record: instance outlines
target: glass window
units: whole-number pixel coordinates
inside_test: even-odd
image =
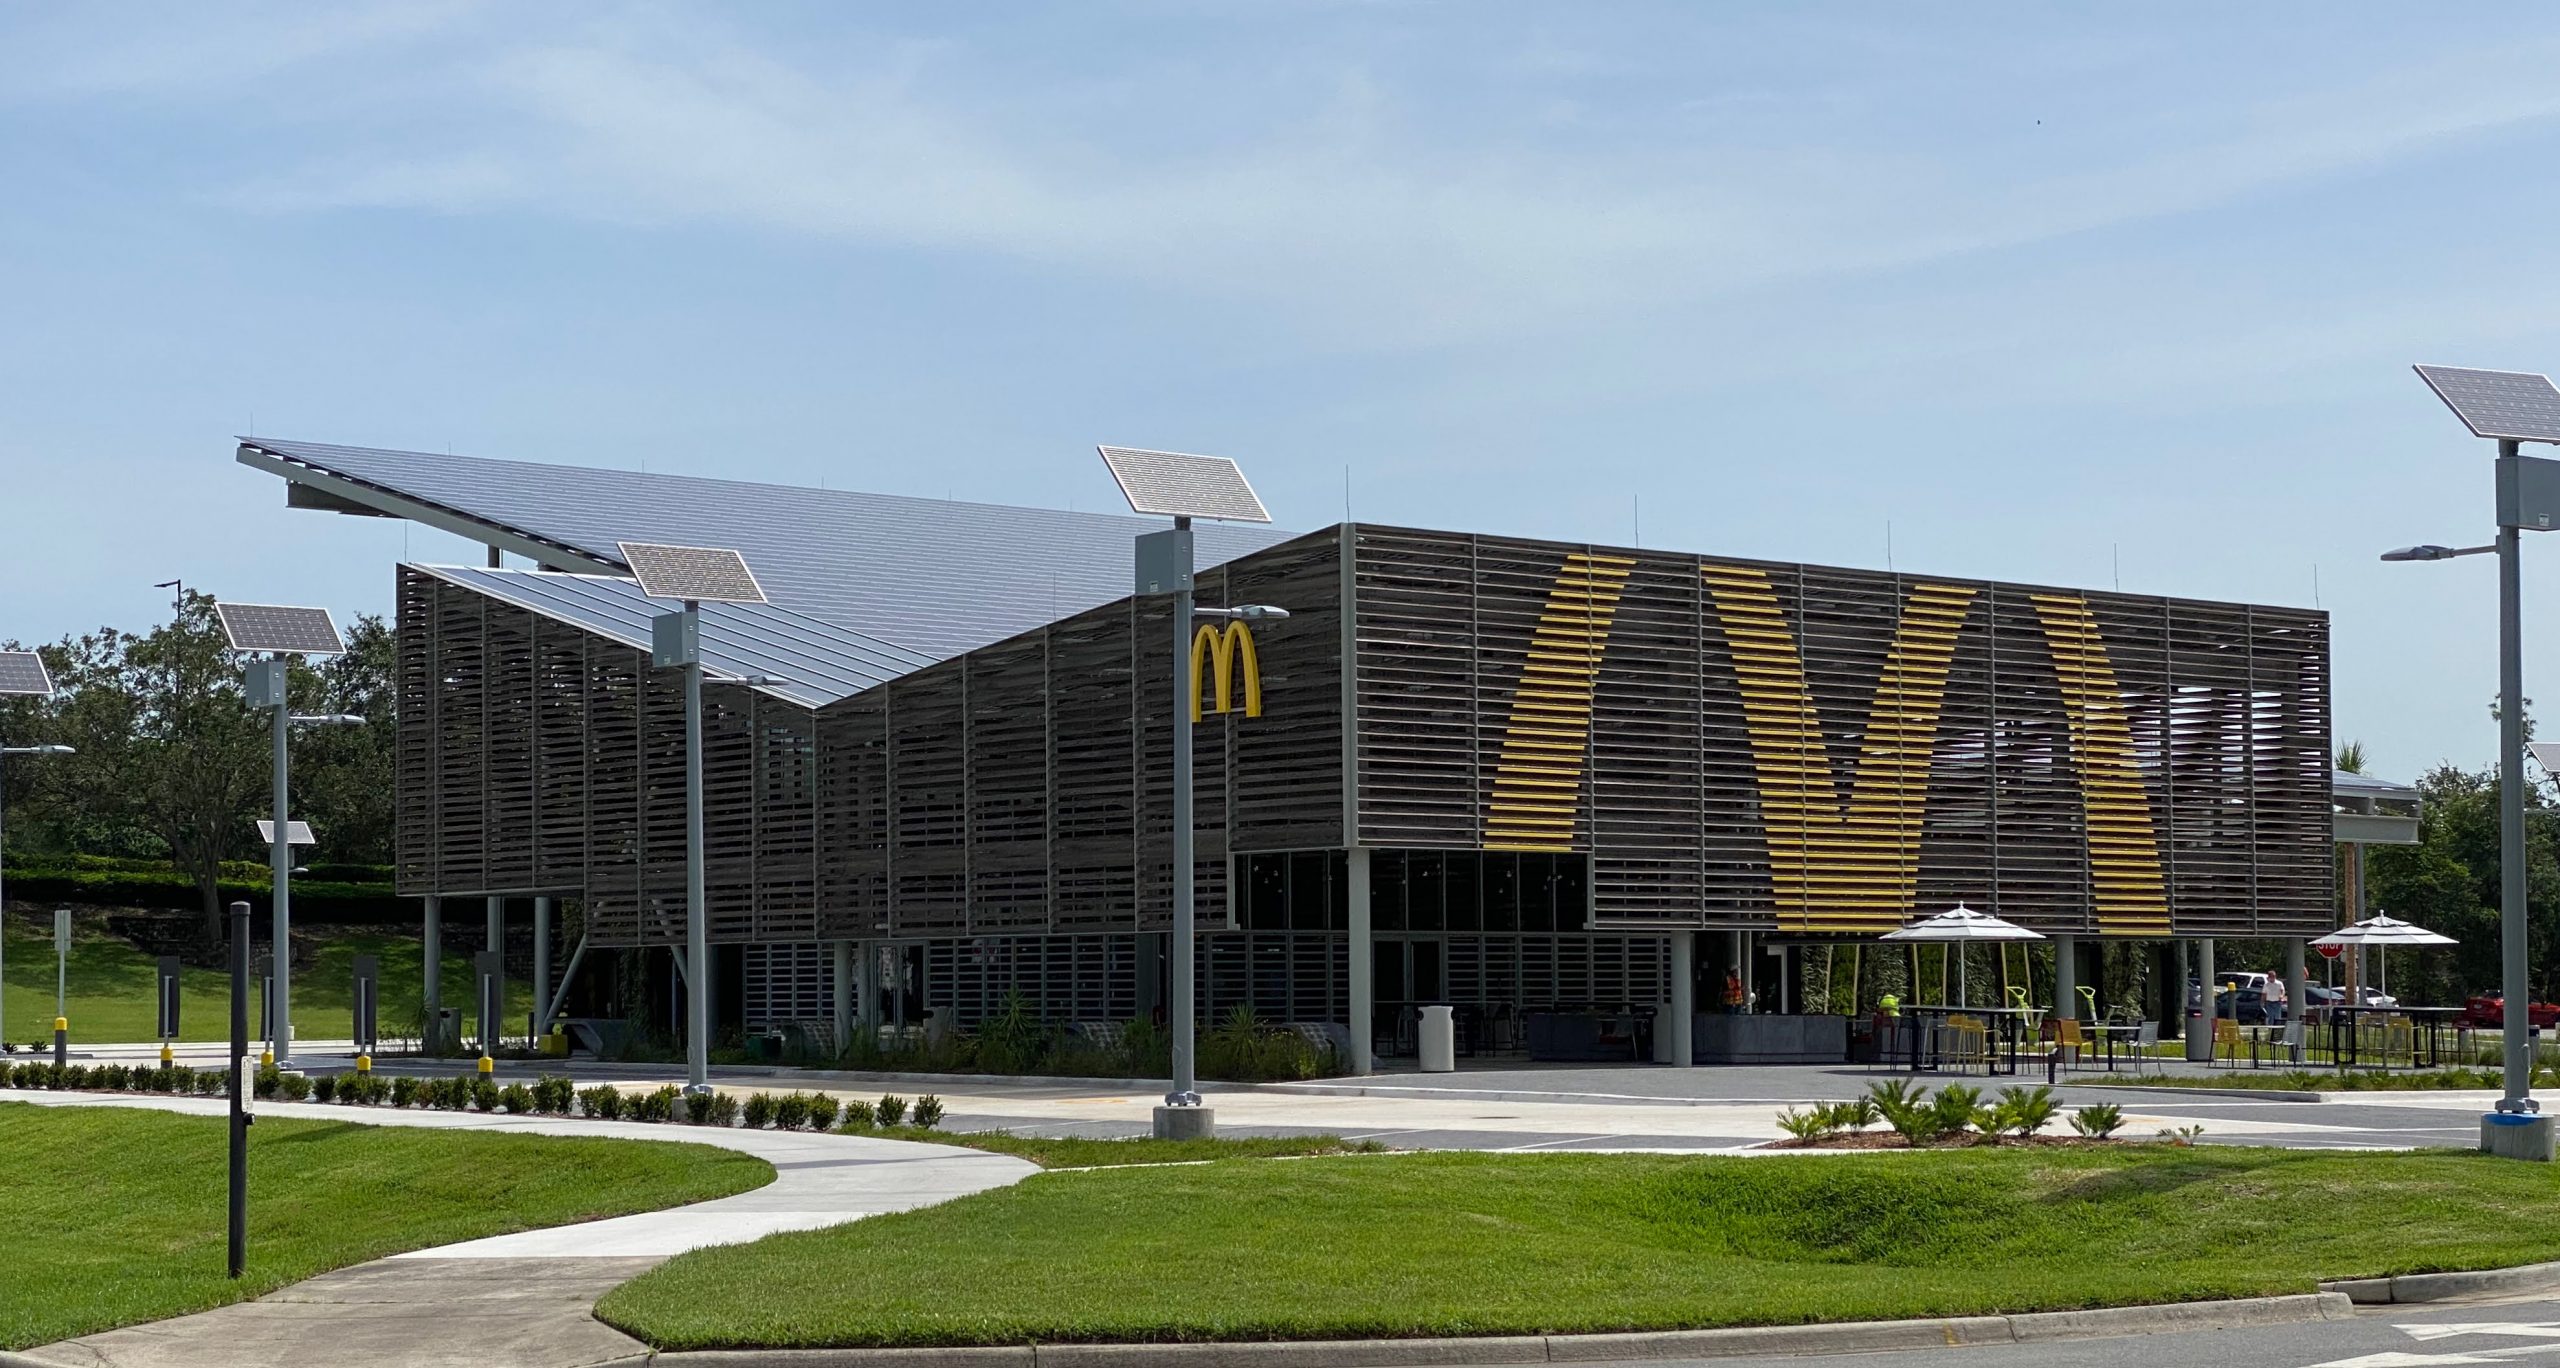
[[[1408,928],[1417,931],[1438,931],[1444,927],[1445,880],[1442,853],[1434,851],[1417,851],[1408,853],[1406,899]]]
[[[1511,932],[1520,929],[1520,857],[1511,853],[1489,852],[1482,856],[1483,876],[1481,894],[1485,930],[1491,932]]]
[[[1479,852],[1451,852],[1444,859],[1444,900],[1446,929],[1455,932],[1473,932],[1482,928],[1482,912],[1480,904],[1481,868],[1484,855]]]
[[[1323,851],[1289,855],[1288,927],[1299,930],[1321,930],[1327,926],[1329,894],[1328,857]]]
[[[1372,909],[1372,928],[1379,931],[1404,930],[1407,922],[1407,867],[1403,853],[1398,851],[1375,851],[1371,857]]]
[[[1247,887],[1245,925],[1251,929],[1281,929],[1287,925],[1286,870],[1282,857],[1265,854],[1245,856],[1245,872]]]

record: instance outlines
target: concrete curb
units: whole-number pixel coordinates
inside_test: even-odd
[[[2549,1290],[2560,1286],[2560,1261],[2493,1270],[2400,1275],[2392,1277],[2332,1281],[2320,1284],[2323,1292],[2344,1295],[2357,1304],[2370,1305],[2429,1302],[2460,1297]]]
[[[2347,1295],[2325,1292],[2263,1298],[1980,1317],[1581,1335],[1283,1342],[1029,1345],[928,1349],[723,1350],[661,1352],[650,1361],[659,1368],[1039,1368],[1405,1368],[1415,1365],[1472,1365],[1846,1354],[2264,1326],[2350,1318],[2354,1311]]]

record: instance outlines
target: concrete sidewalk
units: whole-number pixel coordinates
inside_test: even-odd
[[[0,1354],[0,1368],[16,1363],[114,1368],[224,1367],[331,1368],[354,1364],[402,1368],[484,1365],[566,1368],[646,1357],[646,1347],[593,1319],[592,1306],[605,1292],[672,1255],[707,1245],[748,1241],[779,1230],[815,1228],[935,1203],[1016,1182],[1038,1170],[1020,1159],[954,1147],[839,1135],[261,1102],[259,1114],[351,1123],[704,1143],[756,1155],[775,1166],[776,1181],[750,1192],[663,1211],[476,1240],[387,1258],[309,1279],[255,1301],[48,1345],[22,1356]],[[223,1099],[12,1091],[6,1100],[53,1106],[127,1106],[215,1116],[225,1112]]]

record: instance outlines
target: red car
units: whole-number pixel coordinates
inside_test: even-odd
[[[2466,1002],[2459,1021],[2465,1026],[2472,1028],[2501,1028],[2506,1023],[2503,994],[2480,994],[2470,997]],[[2535,1002],[2529,1004],[2529,1023],[2536,1028],[2549,1029],[2560,1025],[2560,1004]]]

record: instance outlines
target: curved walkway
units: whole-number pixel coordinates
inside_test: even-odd
[[[1020,1181],[1038,1169],[1019,1159],[964,1148],[830,1134],[420,1111],[321,1104],[260,1103],[258,1114],[367,1124],[704,1143],[756,1155],[775,1166],[776,1180],[762,1188],[692,1205],[427,1249],[338,1270],[246,1303],[49,1345],[22,1356],[0,1354],[0,1368],[13,1362],[153,1368],[163,1365],[381,1365],[398,1368],[438,1365],[588,1365],[642,1358],[645,1347],[592,1319],[591,1306],[604,1292],[674,1254],[709,1245],[749,1241],[777,1231],[814,1228],[927,1205]],[[227,1112],[224,1099],[11,1091],[0,1099],[46,1105],[126,1106],[217,1116]]]

